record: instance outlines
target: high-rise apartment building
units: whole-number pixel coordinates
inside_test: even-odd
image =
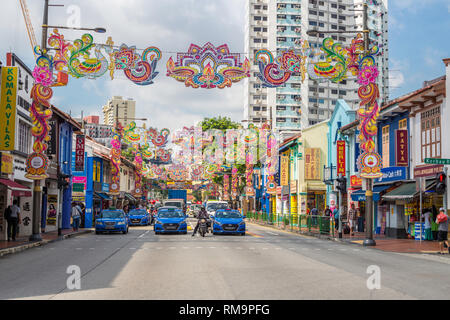
[[[128,125],[135,117],[135,110],[136,102],[132,98],[124,99],[120,96],[113,96],[103,108],[104,124],[114,126],[118,123],[121,123],[124,127]]]
[[[308,40],[312,51],[319,52],[324,38],[331,37],[336,41],[348,46],[356,33],[321,33],[320,31],[333,32],[352,31],[362,30],[362,10],[362,0],[249,0],[246,12],[246,27],[245,50],[252,59],[255,52],[261,49],[268,49],[275,56],[283,50],[300,48],[300,40]],[[302,83],[301,74],[293,74],[287,83],[277,88],[263,88],[256,74],[260,69],[255,61],[252,66],[251,77],[246,80],[244,108],[244,118],[248,121],[256,124],[271,120],[272,127],[286,133],[298,131],[308,126],[330,118],[338,99],[343,99],[356,110],[359,102],[357,93],[358,85],[356,77],[350,76],[339,83],[332,83],[326,80],[318,82],[307,77]],[[379,81],[381,100],[387,101],[388,97],[387,19],[387,0],[370,0],[369,11],[370,40],[382,46],[383,56],[376,59],[380,72]],[[318,30],[316,34],[311,36],[307,34],[307,30]],[[324,54],[315,57],[324,60]],[[312,62],[309,57],[307,63]]]

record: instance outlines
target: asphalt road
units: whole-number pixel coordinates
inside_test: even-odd
[[[247,236],[223,236],[191,237],[192,231],[185,235],[155,235],[151,227],[133,227],[128,234],[84,235],[0,258],[0,299],[222,299],[434,299],[448,299],[450,290],[450,258],[426,255],[389,253],[359,246],[297,235],[249,224]],[[369,290],[367,286],[367,268],[372,265],[380,266],[380,289]],[[69,276],[66,272],[70,265],[78,266],[81,272],[80,289],[68,289],[66,284]]]

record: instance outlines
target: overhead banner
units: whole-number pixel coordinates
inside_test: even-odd
[[[57,124],[55,120],[51,120],[47,123],[49,123],[50,129],[49,133],[50,139],[47,150],[47,155],[56,155],[57,153]]]
[[[85,136],[83,135],[77,135],[76,138],[76,143],[75,162],[75,171],[84,171],[84,166],[85,146]]]
[[[15,117],[16,113],[17,85],[17,67],[2,67],[2,72],[0,108],[0,150],[11,151],[15,149],[15,128],[16,122]]]
[[[346,175],[345,164],[345,142],[344,140],[340,140],[338,141],[337,142],[337,174],[340,175],[344,176]]]

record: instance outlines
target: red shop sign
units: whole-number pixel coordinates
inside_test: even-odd
[[[341,140],[337,141],[337,174],[345,176],[346,175],[345,164],[345,142],[344,140]]]

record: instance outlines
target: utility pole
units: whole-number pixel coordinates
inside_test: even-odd
[[[377,244],[373,238],[373,217],[374,217],[373,213],[374,209],[373,196],[373,179],[366,179],[366,238],[363,243],[364,246],[374,246]],[[364,47],[364,56],[368,55],[369,51],[369,40],[368,17],[368,5],[364,0],[363,5],[363,25]]]
[[[40,232],[40,216],[42,208],[42,193],[41,180],[34,180],[33,199],[33,211],[32,230],[32,234],[29,239],[31,241],[41,241],[42,239]],[[41,50],[44,51],[46,50],[47,36],[47,30],[48,20],[48,16],[49,0],[45,0],[43,20],[42,35],[41,46]]]

